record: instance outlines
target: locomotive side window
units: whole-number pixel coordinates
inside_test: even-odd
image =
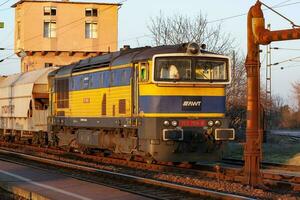
[[[110,85],[113,86],[114,85],[115,77],[115,71],[111,71],[110,81]]]
[[[125,85],[126,81],[126,76],[127,78],[126,72],[127,74],[126,70],[123,69],[121,72],[121,77],[120,78],[121,80],[120,85]]]
[[[100,72],[99,75],[99,85],[100,87],[104,87],[104,72]]]
[[[140,80],[141,82],[145,82],[148,81],[148,69],[149,71],[148,63],[141,63],[140,66]]]
[[[57,95],[57,108],[68,108],[69,106],[69,80],[67,79],[59,79],[55,81],[55,87]]]

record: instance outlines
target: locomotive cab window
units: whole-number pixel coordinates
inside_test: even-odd
[[[174,81],[174,80],[178,81],[187,80],[191,80],[191,70],[192,64],[191,59],[179,58],[157,58],[156,61],[156,69],[155,74],[156,80],[170,81]]]
[[[226,64],[225,62],[213,61],[198,60],[196,63],[195,67],[196,77],[197,80],[227,80],[226,69]]]
[[[148,73],[149,75],[148,69],[149,71],[148,63],[141,63],[140,66],[140,74],[139,72],[140,76],[140,80],[141,82],[145,82],[148,81]]]
[[[206,58],[192,57],[159,57],[155,59],[154,79],[155,81],[170,82],[221,82],[228,81],[228,67],[229,67],[227,59]]]

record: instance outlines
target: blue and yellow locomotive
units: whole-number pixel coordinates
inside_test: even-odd
[[[179,162],[195,162],[200,160],[217,158],[222,149],[223,141],[234,140],[234,130],[229,128],[225,118],[225,86],[230,83],[230,61],[228,57],[211,53],[201,49],[197,43],[152,47],[131,48],[126,46],[119,51],[87,59],[58,69],[49,74],[50,98],[49,130],[52,135],[52,142],[59,146],[63,146],[76,149],[95,150],[130,158],[137,156],[141,157],[148,161]]]

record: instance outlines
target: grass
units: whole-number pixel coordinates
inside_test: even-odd
[[[268,162],[296,165],[300,165],[300,138],[298,138],[286,136],[270,135],[271,136],[267,137],[267,142],[263,144],[263,161]],[[242,159],[243,157],[243,143],[242,143],[233,142],[228,144],[228,146],[225,151],[224,157],[226,157],[238,159]]]

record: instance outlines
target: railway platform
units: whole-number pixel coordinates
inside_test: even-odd
[[[116,200],[120,199],[125,200],[143,200],[148,198],[105,186],[92,183],[70,177],[62,175],[62,174],[49,171],[8,162],[0,160],[0,187],[24,198],[34,200],[48,200],[52,199],[59,200],[93,200],[91,199],[102,200],[110,199]]]

